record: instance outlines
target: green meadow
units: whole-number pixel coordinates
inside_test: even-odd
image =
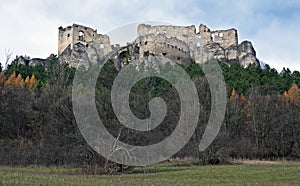
[[[82,173],[81,169],[60,168],[52,167],[48,168],[42,167],[0,167],[0,185],[90,185],[164,185],[162,186],[173,185],[300,185],[300,162],[281,162],[262,164],[238,164],[230,165],[208,166],[188,166],[180,165],[173,163],[167,162],[147,167],[139,168],[134,169],[134,172],[130,174],[110,175],[87,175]]]

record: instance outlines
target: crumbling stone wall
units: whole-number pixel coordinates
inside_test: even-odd
[[[91,28],[84,26],[76,24],[71,25],[73,26],[69,26],[65,28],[61,27],[59,27],[58,41],[58,55],[73,66],[78,66],[78,64],[73,64],[72,60],[70,60],[74,58],[70,58],[70,51],[71,51],[77,47],[76,50],[78,49],[78,44],[80,44],[80,48],[85,47],[85,49],[90,50],[88,51],[93,51],[93,55],[103,56],[111,51],[112,51],[112,47],[110,43],[110,38],[106,35],[99,34],[96,32],[98,31]]]
[[[140,42],[140,49],[142,53],[146,51],[151,52],[156,55],[161,55],[161,53],[172,52],[169,50],[164,49],[157,46],[163,36],[167,39],[164,40],[172,40],[177,39],[176,44],[177,48],[188,48],[186,51],[191,59],[194,59],[196,63],[204,63],[214,58],[220,60],[229,62],[234,61],[242,60],[240,65],[246,66],[252,63],[259,65],[256,55],[251,43],[244,43],[238,44],[238,37],[237,30],[232,28],[227,30],[219,30],[211,31],[206,25],[200,24],[199,27],[199,32],[196,32],[196,28],[194,25],[185,27],[181,26],[154,26],[142,24],[138,26],[137,31],[138,38],[136,42]],[[172,59],[180,58],[184,56],[177,52],[172,51],[174,56],[166,56]],[[147,39],[150,40],[150,44],[148,44]],[[144,39],[144,42],[139,41]],[[143,55],[141,53],[141,58]]]
[[[61,27],[59,27],[58,46],[58,55],[62,54],[62,53],[70,44],[70,48],[73,49],[74,45],[78,43],[88,46],[89,44],[93,44],[98,46],[99,50],[107,50],[107,51],[111,50],[111,46],[109,37],[106,35],[99,34],[96,32],[98,31],[91,28],[75,24],[72,25],[65,28]]]
[[[199,64],[204,63],[212,59],[216,59],[227,62],[238,61],[243,67],[253,63],[259,66],[259,63],[256,57],[256,53],[252,45],[249,41],[238,44],[238,35],[236,29],[220,30],[211,31],[206,25],[200,24],[198,33],[195,26],[172,26],[166,25],[154,26],[142,24],[137,27],[137,38],[131,43],[127,43],[127,50],[131,56],[142,58],[150,55],[163,56],[181,64],[188,64],[192,60]],[[79,62],[75,64],[74,60],[80,57],[80,52],[89,55],[85,58],[93,62],[93,59],[98,59],[112,51],[116,51],[123,47],[110,45],[110,38],[106,35],[97,34],[97,30],[91,28],[75,24],[72,25],[65,28],[59,27],[58,50],[59,57],[74,66],[78,66],[80,64],[84,64],[83,58],[80,58]],[[115,59],[118,59],[121,67],[130,60],[123,57],[127,54],[123,52],[121,56],[115,56]]]
[[[138,37],[135,41],[136,44],[139,48],[139,57],[141,58],[146,57],[150,54],[154,54],[154,55],[166,57],[178,63],[184,64],[188,64],[190,61],[190,55],[189,46],[184,42],[174,37],[169,38],[162,34],[154,35],[156,34],[150,34]]]
[[[181,26],[164,26],[166,25],[158,26],[153,26],[144,24],[140,24],[137,29],[137,37],[153,34],[153,35],[157,35],[162,34],[169,38],[174,37],[175,37],[179,40],[186,42],[186,40],[187,36],[192,35],[196,33],[196,29],[195,26],[185,26],[187,27]]]

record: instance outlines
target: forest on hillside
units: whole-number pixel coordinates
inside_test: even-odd
[[[226,82],[228,99],[226,113],[220,132],[212,144],[203,152],[198,151],[199,142],[204,131],[210,114],[210,91],[205,75],[198,64],[192,63],[188,66],[182,66],[192,79],[197,89],[201,107],[198,125],[194,134],[188,143],[174,157],[184,158],[189,157],[196,159],[201,164],[223,164],[234,158],[267,159],[300,159],[300,71],[291,72],[287,67],[280,72],[267,65],[262,69],[254,65],[243,68],[237,64],[227,64],[219,62]],[[99,155],[85,142],[78,129],[72,109],[72,82],[76,70],[66,64],[60,64],[56,56],[52,55],[48,58],[52,63],[46,68],[40,65],[28,66],[17,64],[16,60],[11,63],[5,72],[0,68],[0,129],[0,165],[25,165],[66,166],[82,167],[85,171],[96,170],[100,172],[124,171],[128,168],[108,161]],[[98,113],[102,121],[110,133],[125,143],[136,145],[144,145],[156,143],[170,135],[178,123],[180,108],[180,100],[176,91],[166,80],[153,77],[144,79],[135,84],[130,95],[130,105],[133,113],[140,118],[146,118],[150,115],[148,108],[149,100],[158,96],[163,98],[169,108],[167,114],[161,125],[153,130],[145,132],[138,132],[122,126],[115,115],[111,104],[110,93],[114,79],[118,73],[112,62],[108,62],[103,68],[97,82],[95,93]]]

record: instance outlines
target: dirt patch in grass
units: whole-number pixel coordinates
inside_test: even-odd
[[[279,164],[285,162],[287,161],[280,161],[276,160],[278,161],[262,160],[258,160],[242,159],[235,159],[231,161],[234,164]]]

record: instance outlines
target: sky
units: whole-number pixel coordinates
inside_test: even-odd
[[[246,40],[251,41],[256,51],[258,59],[268,64],[273,68],[276,68],[279,72],[285,67],[291,70],[300,70],[300,0],[245,0],[241,1],[231,0],[210,0],[206,1],[200,0],[102,0],[67,0],[63,1],[59,0],[2,0],[0,3],[0,61],[4,67],[7,52],[12,54],[12,60],[18,55],[26,55],[32,58],[46,58],[52,53],[57,54],[58,31],[59,26],[65,27],[74,23],[85,25],[97,29],[101,34],[109,33],[113,30],[125,25],[139,22],[154,21],[170,23],[176,25],[188,26],[193,25],[197,27],[202,23],[208,26],[211,30],[235,28],[238,30],[239,38],[239,42]]]

